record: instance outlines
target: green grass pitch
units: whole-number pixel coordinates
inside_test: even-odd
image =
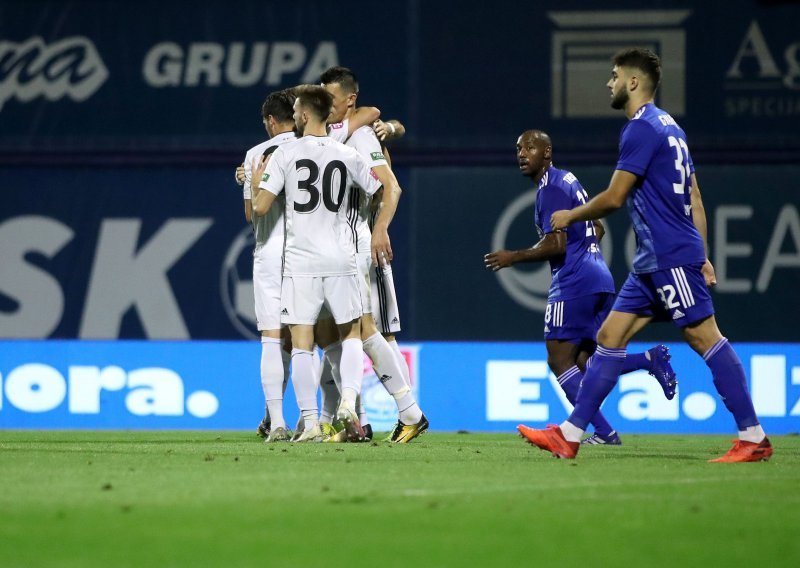
[[[728,450],[729,438],[719,436],[624,436],[622,447],[584,447],[576,461],[556,460],[511,434],[428,434],[409,445],[368,444],[264,445],[254,434],[236,432],[38,432],[0,431],[0,566],[7,567],[284,566],[314,567],[575,566],[800,566],[800,436],[772,437],[777,452],[769,463],[711,464],[705,461]]]

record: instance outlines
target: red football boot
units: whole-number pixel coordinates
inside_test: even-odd
[[[527,441],[543,450],[551,452],[556,457],[568,459],[574,459],[580,446],[580,442],[570,442],[565,439],[559,425],[549,424],[545,430],[538,430],[522,425],[518,425],[517,429],[522,437],[524,437]]]
[[[709,462],[726,463],[768,461],[773,453],[773,449],[769,440],[766,436],[760,443],[756,443],[739,440],[733,440],[733,447],[724,455],[718,458],[709,460]]]

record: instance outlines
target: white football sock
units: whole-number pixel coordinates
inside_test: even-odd
[[[397,357],[381,333],[376,333],[364,341],[364,351],[372,360],[373,366],[380,381],[389,394],[394,398],[397,405],[400,420],[405,424],[415,424],[420,421],[422,413],[404,379]]]
[[[311,352],[298,349],[292,349],[292,363],[294,371],[293,376],[293,383],[299,409],[304,421],[306,431],[318,423],[317,406],[317,397],[316,395],[317,387],[313,372],[313,357]]]
[[[322,407],[320,417],[320,422],[331,424],[336,413],[340,398],[339,388],[337,386],[334,371],[339,366],[341,357],[341,342],[338,341],[323,350],[323,357],[320,384]]]
[[[322,365],[319,352],[316,346],[312,349],[312,371],[318,386],[322,368],[321,370]]]
[[[264,392],[268,415],[271,422],[271,428],[286,427],[283,414],[283,390],[282,386],[284,374],[283,363],[281,356],[281,340],[262,336],[261,341],[262,347],[261,362],[260,366],[262,387]]]
[[[360,424],[363,427],[369,424],[369,420],[362,402],[362,397],[358,396],[356,400],[356,412],[358,416]]]
[[[283,385],[282,387],[284,395],[288,384],[290,375],[291,363],[291,353],[286,351],[282,347],[281,352],[281,357],[282,359],[284,372],[283,377]]]
[[[580,442],[584,431],[568,421],[564,421],[560,426],[563,435],[565,439],[569,442]]]
[[[340,366],[340,372],[342,384],[341,393],[342,399],[341,404],[345,405],[351,411],[355,412],[355,402],[357,397],[360,393],[363,380],[363,367],[364,363],[363,356],[364,352],[362,342],[359,338],[346,339],[342,343],[342,352]]]
[[[740,440],[745,441],[756,443],[760,443],[766,436],[765,432],[759,423],[759,425],[749,427],[742,431],[738,431],[738,436]]]
[[[408,387],[411,388],[410,372],[408,366],[407,362],[405,358],[399,348],[397,341],[393,339],[393,340],[387,342],[392,349],[395,354],[397,360],[405,382]]]

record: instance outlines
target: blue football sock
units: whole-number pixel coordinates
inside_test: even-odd
[[[621,369],[620,374],[624,374],[639,370],[650,370],[650,361],[644,353],[627,354]]]
[[[625,348],[617,349],[608,349],[599,344],[596,351],[592,357],[591,364],[587,369],[576,397],[575,408],[567,421],[579,428],[584,430],[598,411],[602,403],[616,384],[624,361],[626,352]]]
[[[562,374],[557,379],[568,400],[574,407],[583,377],[584,376],[577,366],[573,366]],[[591,420],[595,433],[607,438],[614,430],[605,418],[599,409]]]
[[[740,431],[759,424],[747,387],[746,376],[740,359],[728,342],[727,338],[722,338],[703,355],[704,360],[712,372],[713,382],[726,407],[733,416]]]

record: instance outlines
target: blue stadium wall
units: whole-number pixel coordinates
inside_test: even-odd
[[[268,91],[317,80],[320,70],[337,63],[353,67],[362,79],[360,100],[405,123],[409,133],[391,149],[404,194],[392,232],[406,354],[416,367],[418,394],[436,429],[508,430],[518,421],[559,421],[567,409],[545,370],[541,332],[549,271],[537,265],[490,274],[483,269],[482,254],[497,248],[520,248],[534,243],[532,186],[518,174],[514,158],[515,139],[526,128],[544,128],[554,138],[556,165],[573,171],[591,194],[603,190],[612,172],[622,116],[608,107],[609,56],[622,45],[647,45],[664,57],[664,83],[658,98],[687,131],[709,219],[710,252],[720,282],[713,295],[722,331],[740,348],[758,409],[772,432],[797,432],[800,390],[796,293],[800,282],[800,43],[798,4],[778,1],[686,2],[608,2],[601,9],[582,2],[494,2],[490,11],[450,0],[365,4],[357,2],[201,2],[119,2],[9,0],[0,4],[0,417],[1,428],[248,428],[261,411],[252,302],[251,238],[243,220],[241,194],[231,175],[247,148],[263,140],[259,105]],[[682,381],[678,402],[666,403],[642,376],[626,377],[603,410],[627,432],[728,432],[733,426],[711,394],[708,371],[669,325],[649,327],[638,339],[672,344]],[[627,215],[620,211],[608,219],[603,248],[618,285],[628,271],[633,243]],[[373,382],[373,412],[386,423],[392,418]]]

